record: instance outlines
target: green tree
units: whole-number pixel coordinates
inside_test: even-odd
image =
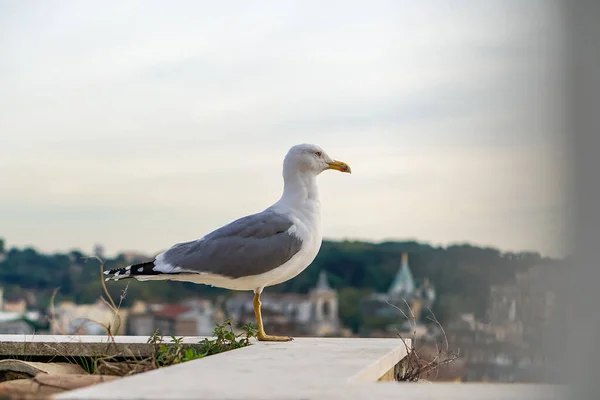
[[[372,291],[368,289],[361,289],[350,287],[346,287],[339,290],[338,300],[339,304],[339,313],[340,319],[343,325],[349,327],[354,333],[358,333],[362,323],[361,316],[361,302],[363,298],[369,294]]]

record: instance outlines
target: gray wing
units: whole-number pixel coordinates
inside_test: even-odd
[[[178,267],[183,270],[198,273],[211,273],[233,278],[237,278],[264,273],[280,266],[290,259],[299,251],[302,245],[301,239],[286,232],[294,223],[286,216],[269,210],[241,218],[212,232],[199,240],[177,244],[163,253],[161,261],[174,267]]]

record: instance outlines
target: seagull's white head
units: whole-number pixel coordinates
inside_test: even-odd
[[[326,170],[330,169],[351,174],[351,169],[346,163],[332,159],[326,152],[317,145],[309,144],[300,144],[292,147],[288,152],[284,160],[284,171],[295,171],[317,175]]]

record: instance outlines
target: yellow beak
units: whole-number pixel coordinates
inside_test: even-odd
[[[351,173],[351,169],[349,165],[341,161],[340,161],[335,160],[329,163],[328,164],[328,169],[331,169],[347,173]]]

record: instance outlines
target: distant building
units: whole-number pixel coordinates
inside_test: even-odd
[[[45,323],[42,315],[36,311],[28,311],[26,301],[22,299],[14,301],[9,301],[4,298],[4,290],[0,286],[0,334],[30,334],[44,332],[47,328],[47,323]]]
[[[492,286],[490,292],[490,307],[489,311],[490,323],[499,334],[505,336],[500,339],[518,342],[536,340],[546,327],[553,313],[555,306],[555,294],[557,282],[557,275],[550,268],[535,266],[526,271],[517,273],[513,283]]]
[[[265,328],[270,334],[279,335],[306,336],[322,336],[345,335],[346,331],[341,328],[338,306],[338,292],[330,287],[325,271],[321,271],[315,287],[310,290],[308,294],[290,293],[276,293],[264,292],[261,296],[261,312]],[[230,317],[239,325],[250,323],[255,324],[255,318],[253,306],[253,293],[238,293],[227,299],[225,303],[226,314]]]
[[[418,285],[410,269],[407,252],[401,255],[401,264],[386,293],[374,293],[363,300],[362,305],[363,320],[365,325],[363,334],[371,335],[378,329],[383,336],[386,331],[393,331],[397,330],[401,332],[410,331],[411,335],[415,329],[418,337],[426,333],[426,329],[422,323],[422,309],[431,307],[436,297],[435,289],[428,279],[424,280],[422,284]]]
[[[338,333],[340,327],[338,298],[338,294],[336,290],[332,289],[329,285],[325,271],[321,271],[318,280],[317,285],[310,291],[308,300],[311,306],[311,310],[309,322],[310,329],[312,334],[318,336],[323,336],[332,335]]]
[[[46,327],[42,320],[43,317],[37,312],[18,312],[0,311],[0,334],[29,334],[40,333],[44,331]]]
[[[0,286],[0,311],[15,312],[23,313],[27,311],[28,306],[26,298],[21,297],[9,299],[4,297],[4,289]],[[31,295],[25,292],[25,297],[31,297]]]
[[[18,312],[23,313],[27,311],[27,303],[25,299],[19,299],[12,301],[4,300],[2,309],[3,311],[14,312]]]
[[[146,304],[142,302],[136,302],[133,306],[130,311],[126,330],[128,335],[151,336],[155,330],[158,330],[160,335],[191,336],[211,336],[214,328],[213,309],[212,304],[209,300],[203,299],[190,299],[181,303],[175,304]]]
[[[120,320],[115,314],[111,308],[103,301],[99,299],[96,303],[79,305],[69,301],[62,302],[49,311],[51,322],[51,333],[56,334],[79,335],[106,335],[108,326],[111,328],[111,334],[116,335],[120,335],[124,334],[128,316],[128,310],[124,309],[119,310]]]
[[[515,364],[521,350],[517,347],[498,340],[494,331],[490,325],[476,320],[474,314],[461,314],[454,320],[445,325],[446,337],[450,345],[455,351],[459,349],[460,360],[464,367],[460,381],[487,381],[514,382],[518,379]]]
[[[554,314],[556,285],[560,284],[559,277],[551,267],[534,266],[522,272],[517,273],[513,282],[491,286],[490,291],[489,322],[478,321],[473,314],[463,314],[445,326],[445,330],[448,342],[455,348],[460,348],[460,355],[465,364],[464,381],[477,381],[532,382],[541,381],[546,371],[544,366],[556,365],[560,371],[560,361],[548,362],[553,355],[540,352],[535,344],[544,338],[547,324]]]

